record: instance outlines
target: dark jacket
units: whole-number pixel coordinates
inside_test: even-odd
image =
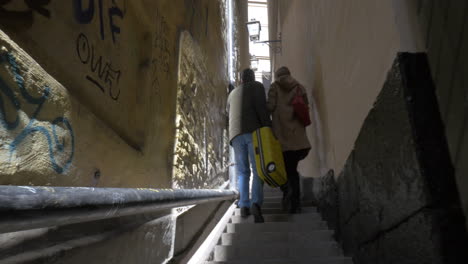
[[[230,93],[228,98],[229,124],[229,137],[230,143],[236,136],[247,133],[251,133],[257,129],[264,126],[271,126],[271,121],[266,106],[266,99],[264,86],[259,82],[256,81],[243,84],[235,89]]]

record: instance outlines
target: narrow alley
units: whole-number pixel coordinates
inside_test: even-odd
[[[468,1],[448,0],[163,0],[152,1],[136,0],[8,0],[0,2],[0,264],[147,264],[264,264],[468,264]]]

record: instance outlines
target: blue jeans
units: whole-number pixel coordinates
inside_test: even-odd
[[[230,181],[229,185],[231,190],[238,190],[237,181],[237,176],[235,170],[235,157],[234,150],[232,146],[229,146],[229,164],[234,164],[234,165],[229,165],[229,179]]]
[[[250,208],[253,203],[255,203],[262,207],[263,199],[263,181],[259,177],[256,169],[255,158],[251,133],[247,133],[236,136],[232,141],[232,145],[234,149],[234,153],[236,165],[236,169],[238,180],[238,187],[240,195],[239,207],[246,207]],[[253,174],[252,190],[251,199],[249,197],[249,185],[251,170]]]

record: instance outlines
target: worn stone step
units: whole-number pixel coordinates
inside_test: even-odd
[[[264,198],[264,204],[267,203],[277,203],[281,205],[282,197],[283,196],[274,196],[270,197]],[[311,200],[302,200],[301,203],[303,207],[311,207],[316,206],[316,202]]]
[[[262,208],[262,213],[263,215],[270,214],[288,214],[288,213],[278,208]],[[315,207],[302,207],[302,213],[317,213],[317,208]],[[238,208],[236,209],[235,210],[234,215],[239,215],[240,217],[240,209]]]
[[[277,194],[281,194],[282,196],[282,191],[278,188],[272,189],[274,188],[264,188],[264,191],[263,189],[264,196],[266,195]]]
[[[342,256],[342,252],[337,243],[335,242],[323,242],[305,246],[299,246],[295,244],[290,244],[284,243],[264,245],[259,244],[254,247],[251,245],[243,245],[225,246],[219,245],[215,247],[214,254],[214,261],[225,261],[234,260],[238,261],[259,259],[260,260],[275,260],[282,259],[304,260],[309,258],[320,257]]]
[[[353,264],[352,258],[346,257],[315,257],[303,260],[286,259],[270,260],[262,260],[254,259],[256,260],[226,261],[219,262],[213,261],[207,261],[203,264]]]
[[[264,185],[264,189],[263,187],[264,192],[267,191],[281,191],[280,188],[276,187],[271,187],[268,185]]]
[[[292,223],[305,222],[322,221],[321,215],[317,213],[306,213],[302,214],[264,214],[265,223],[266,222],[290,222]],[[233,223],[253,223],[254,219],[252,215],[251,215],[246,218],[242,218],[241,216],[232,216],[230,222]]]
[[[246,233],[277,232],[305,232],[319,230],[327,230],[327,224],[322,221],[315,221],[317,222],[303,223],[275,222],[255,223],[249,223],[227,224],[227,233]]]
[[[264,209],[281,209],[281,203],[279,202],[264,202],[261,208]]]
[[[264,193],[264,199],[267,198],[282,196],[283,195],[282,192],[274,191],[272,192]]]
[[[280,191],[272,191],[270,192],[264,192],[264,200],[265,198],[276,197],[281,196],[282,198],[283,193]]]
[[[268,203],[272,202],[281,203],[282,199],[282,196],[280,195],[278,196],[264,197],[264,203]]]
[[[328,230],[316,230],[318,231],[300,232],[274,232],[252,233],[223,233],[221,237],[221,245],[246,244],[252,243],[253,244],[265,244],[277,241],[289,242],[293,242],[305,245],[313,244],[319,242],[330,242],[334,241],[333,236],[334,231]]]

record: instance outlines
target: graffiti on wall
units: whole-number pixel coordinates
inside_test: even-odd
[[[109,2],[111,2],[111,6],[107,8],[104,8],[103,0],[73,0],[73,11],[75,19],[79,24],[89,24],[97,17],[99,24],[100,36],[103,41],[106,37],[106,31],[111,35],[112,40],[115,45],[116,41],[116,35],[121,33],[121,29],[116,22],[118,19],[123,20],[125,12],[125,1],[113,0]],[[106,30],[106,23],[106,19],[108,22],[108,30]]]
[[[170,73],[170,59],[172,55],[169,46],[169,26],[164,16],[163,16],[156,10],[155,15],[156,20],[155,22],[156,28],[153,39],[153,57],[151,63],[152,67],[152,71],[151,76],[153,76],[152,83],[152,87],[157,90],[160,86],[161,77],[167,79]]]
[[[103,56],[97,54],[94,46],[90,44],[88,38],[82,32],[78,37],[76,41],[76,52],[79,59],[82,63],[89,66],[90,70],[90,74],[86,75],[85,78],[101,90],[105,94],[107,89],[110,97],[114,100],[118,100],[120,94],[120,90],[118,86],[121,74],[121,71],[117,69],[112,65],[110,61],[104,61]]]
[[[25,6],[20,10],[9,10],[8,4],[14,1],[10,0],[0,0],[0,24],[10,26],[29,28],[33,25],[34,14],[38,14],[43,17],[50,18],[51,16],[50,11],[46,7],[50,2],[52,0],[23,0]]]
[[[26,90],[23,77],[21,73],[15,58],[11,53],[2,53],[0,56],[0,65],[8,64],[20,94],[27,103],[36,106],[36,108],[27,124],[12,141],[8,143],[10,155],[10,159],[13,154],[26,138],[34,133],[41,133],[47,139],[49,158],[53,168],[58,173],[64,173],[69,167],[73,159],[74,151],[74,135],[72,127],[67,118],[63,117],[56,117],[51,123],[51,131],[47,128],[38,124],[36,118],[41,111],[48,98],[50,97],[50,87],[44,86],[42,96],[38,97],[34,97]],[[14,91],[15,89],[9,86],[5,80],[0,77],[0,126],[9,131],[17,129],[20,124],[20,118],[19,111],[22,107],[20,101]],[[14,120],[8,120],[5,100],[9,101],[16,113]],[[60,140],[57,131],[58,127],[62,128],[68,131],[69,140]],[[67,153],[65,150],[69,150],[68,157],[60,157],[61,162],[56,155],[60,153]]]
[[[84,78],[99,89],[102,93],[107,94],[112,100],[117,101],[120,95],[119,83],[122,73],[116,66],[112,64],[110,60],[97,53],[96,45],[93,44],[84,33],[80,33],[76,40],[76,54],[81,63],[89,67],[89,73]],[[77,23],[84,25],[91,24],[96,18],[99,25],[99,34],[102,42],[110,35],[114,46],[117,42],[117,36],[122,32],[116,21],[124,19],[126,2],[123,0],[110,0],[105,2],[102,0],[73,0],[72,5],[74,17]],[[108,6],[103,5],[108,4]]]

